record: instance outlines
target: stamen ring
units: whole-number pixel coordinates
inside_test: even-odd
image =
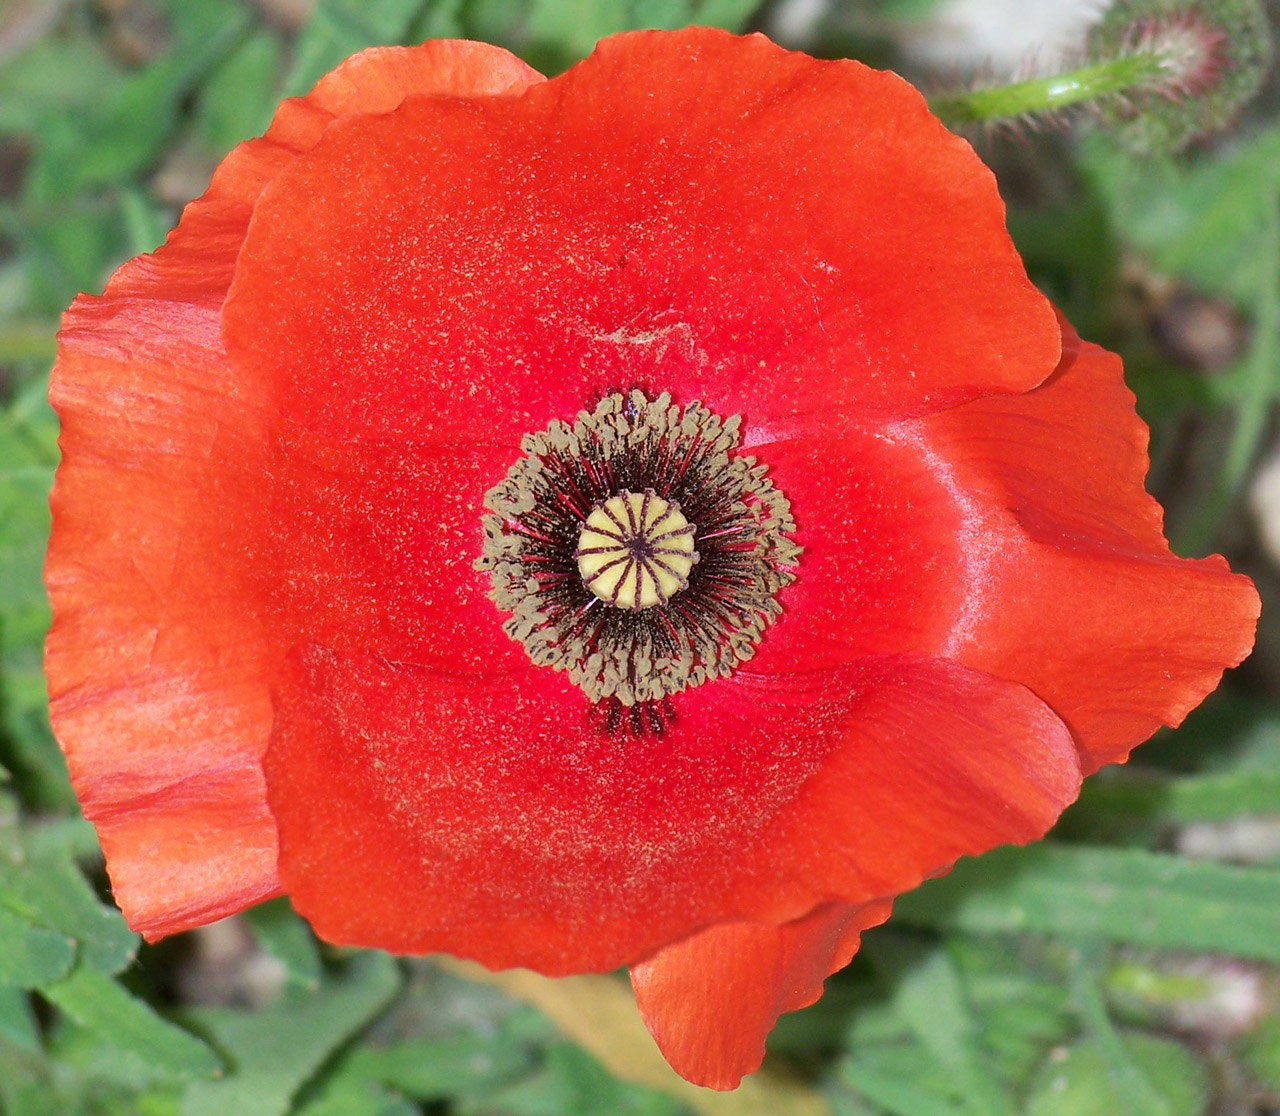
[[[503,626],[537,664],[562,671],[594,701],[649,708],[648,720],[663,721],[671,694],[727,674],[749,657],[781,611],[777,592],[793,580],[801,549],[790,538],[795,528],[788,503],[753,457],[736,455],[740,417],[723,420],[696,401],[680,408],[665,393],[652,400],[634,391],[610,395],[570,424],[559,421],[521,441],[523,456],[485,497],[484,550],[474,565],[490,577],[491,598],[508,617]]]

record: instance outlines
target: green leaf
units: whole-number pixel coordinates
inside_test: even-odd
[[[111,96],[92,103],[76,117],[45,122],[40,150],[28,171],[27,198],[45,204],[70,197],[91,187],[116,184],[137,176],[159,156],[175,130],[182,102],[237,44],[250,22],[246,8],[232,0],[170,0],[166,5],[172,40],[161,54],[118,86]]]
[[[65,766],[47,726],[45,688],[42,669],[42,643],[49,624],[49,609],[42,579],[42,566],[49,525],[47,496],[58,457],[57,443],[58,421],[45,400],[46,383],[43,377],[24,386],[11,404],[0,413],[0,583],[5,589],[0,595],[0,757],[21,777],[20,788],[26,800],[48,805],[70,806],[73,800],[67,785]]]
[[[415,1098],[426,1100],[463,1096],[494,1087],[530,1073],[534,1067],[532,1056],[524,1046],[514,1042],[498,1043],[492,1039],[462,1035],[439,1039],[400,1042],[386,1047],[357,1049],[344,1061],[343,1072],[391,1087]]]
[[[463,19],[464,8],[468,7],[468,0],[427,0],[415,23],[411,26],[408,36],[408,42],[421,42],[435,38],[464,38],[469,37],[467,26]],[[473,34],[470,37],[484,38]]]
[[[28,1051],[0,1042],[0,1111],[6,1116],[66,1116],[66,1105],[51,1086],[44,1065]]]
[[[1225,157],[1180,161],[1167,158],[1147,159],[1133,157],[1099,134],[1082,143],[1080,165],[1109,207],[1112,224],[1129,244],[1147,253],[1159,269],[1183,276],[1204,289],[1249,304],[1267,262],[1250,251],[1271,215],[1271,199],[1280,184],[1280,125],[1271,125]]]
[[[745,31],[752,17],[761,5],[758,0],[693,0],[691,22],[699,25],[717,27],[736,32]]]
[[[193,1082],[182,1101],[181,1116],[284,1116],[299,1088],[310,1079],[327,1057],[389,1003],[401,987],[398,967],[389,956],[371,951],[355,955],[341,975],[327,982],[315,994],[286,996],[281,1002],[257,1013],[210,1008],[192,1013],[190,1019],[227,1059],[229,1074],[219,1082]]]
[[[1114,236],[1108,225],[1108,212],[1100,200],[1090,194],[1075,194],[1056,204],[1009,210],[1008,229],[1035,284],[1059,306],[1082,336],[1090,337],[1109,327],[1114,320],[1118,264]]]
[[[1196,775],[1242,771],[1267,772],[1280,766],[1280,709],[1273,702],[1245,695],[1229,685],[1222,687],[1190,714],[1179,730],[1163,732],[1143,748],[1143,760],[1183,774]],[[1122,771],[1121,767],[1108,767],[1098,774]]]
[[[277,92],[282,76],[282,53],[279,39],[272,31],[260,28],[246,38],[219,64],[202,87],[196,111],[195,130],[203,145],[214,153],[222,154],[238,143],[265,130],[278,99]]]
[[[19,211],[0,203],[0,230],[16,247],[21,266],[26,312],[39,316],[59,314],[79,291],[99,288],[111,267],[120,261],[123,251],[116,208],[101,197],[92,197],[70,202],[65,197],[46,204],[29,203]],[[62,146],[69,161],[83,141],[74,122],[58,121],[49,125],[43,137],[48,147]],[[63,184],[71,172],[68,167],[55,166],[47,172],[52,179]],[[33,181],[39,178],[37,162],[28,176]]]
[[[928,1051],[951,1078],[965,1107],[978,1116],[1012,1116],[1012,1105],[980,1047],[980,1028],[966,1000],[958,972],[946,951],[940,947],[925,949],[900,938],[880,937],[868,956],[888,978],[893,989],[893,1005]]]
[[[75,114],[114,95],[115,89],[123,80],[123,71],[110,58],[99,42],[86,36],[46,37],[33,43],[0,67],[0,131],[39,135],[50,120]]]
[[[1280,1015],[1273,1014],[1259,1022],[1257,1027],[1240,1042],[1238,1052],[1244,1064],[1255,1079],[1271,1093],[1280,1093]]]
[[[461,1106],[462,1113],[483,1113],[499,1111],[510,1116],[598,1116],[601,1112],[614,1116],[679,1116],[686,1111],[672,1096],[621,1081],[611,1076],[590,1054],[570,1042],[556,1042],[547,1049],[542,1070],[538,1074]]]
[[[974,1109],[966,1105],[963,1086],[948,1067],[942,1062],[908,1029],[906,1037],[889,1041],[862,1041],[855,1037],[856,1028],[851,1028],[845,1042],[848,1053],[840,1064],[840,1076],[847,1080],[859,1082],[858,1088],[866,1098],[895,1111],[951,1112],[959,1116],[972,1116]],[[906,1089],[894,1101],[892,1082],[902,1083]]]
[[[840,1087],[834,1087],[829,1084],[824,1091],[829,1102],[832,1116],[885,1116],[884,1111],[867,1103],[860,1097]]]
[[[242,916],[261,946],[284,965],[289,981],[302,989],[313,991],[319,987],[322,975],[321,957],[314,936],[305,922],[295,914],[286,899],[281,898],[250,909]]]
[[[1174,824],[1229,819],[1245,815],[1280,814],[1280,770],[1245,770],[1190,777],[1176,777],[1160,771],[1117,768],[1105,777],[1086,781],[1076,809],[1093,819],[1108,816]]]
[[[1234,427],[1212,488],[1201,500],[1198,513],[1189,525],[1175,532],[1175,544],[1178,552],[1198,554],[1207,550],[1220,522],[1234,506],[1259,449],[1272,404],[1280,393],[1280,270],[1280,179],[1268,184],[1264,217],[1253,243],[1241,249],[1236,263],[1238,272],[1244,270],[1249,261],[1258,261],[1254,276],[1253,311],[1254,327],[1248,352],[1218,384],[1221,394],[1235,405]]]
[[[536,44],[539,65],[549,70],[561,68],[589,54],[598,40],[606,35],[630,28],[631,23],[627,5],[616,0],[537,0],[532,9],[529,20],[529,32]],[[544,55],[549,62],[541,61]]]
[[[128,928],[119,912],[102,904],[83,875],[71,861],[55,854],[46,854],[15,861],[0,858],[0,905],[31,922],[75,939],[79,943],[80,959],[84,964],[106,974],[118,973],[131,962],[136,952],[138,939]]]
[[[1062,1009],[1035,1001],[1026,1003],[1013,1002],[990,1006],[982,1014],[984,1026],[984,1043],[997,1070],[1006,1081],[1023,1082],[1033,1067],[1048,1049],[1069,1037],[1073,1030],[1069,1015]]]
[[[0,986],[0,1045],[7,1043],[24,1050],[37,1053],[41,1048],[40,1035],[27,993],[20,987]]]
[[[947,939],[947,952],[957,964],[967,999],[981,1025],[981,1045],[1000,1080],[1014,1084],[1020,1094],[1022,1084],[1052,1045],[1063,1042],[1077,1034],[1076,1022],[1069,1008],[1067,991],[1060,982],[1060,948],[1033,941],[1013,949],[1002,939],[952,936]]]
[[[878,990],[868,981],[854,981],[847,977],[828,982],[823,995],[816,1003],[802,1010],[783,1014],[769,1037],[769,1052],[807,1055],[852,1044],[851,1032],[857,1030],[857,1042],[873,1042],[886,1038],[899,1039],[909,1034],[908,1028],[885,1004]]]
[[[51,857],[69,860],[94,859],[101,857],[100,845],[93,825],[78,815],[65,817],[43,816],[36,820],[28,820],[23,827],[21,839],[14,847],[22,847],[27,855],[40,862]]]
[[[1118,1109],[1134,1116],[1175,1116],[1170,1102],[1133,1058],[1109,1016],[1102,990],[1104,958],[1102,948],[1095,942],[1085,942],[1072,951],[1070,974],[1072,993],[1086,1033],[1103,1062],[1104,1073],[1092,1075],[1095,1080],[1105,1079],[1105,1089],[1120,1102]],[[1085,1111],[1078,1104],[1073,1110],[1085,1116]]]
[[[319,1095],[311,1101],[293,1109],[292,1116],[421,1116],[421,1109],[404,1098],[367,1081],[353,1081],[346,1078],[340,1078],[321,1089]]]
[[[125,234],[127,252],[132,255],[154,252],[164,241],[167,233],[174,223],[172,216],[167,209],[156,204],[147,193],[140,189],[131,187],[121,190],[119,194],[120,217]]]
[[[160,1016],[143,1001],[134,997],[108,976],[90,967],[81,966],[66,978],[42,988],[40,993],[78,1024],[96,1033],[101,1040],[152,1071],[185,1080],[210,1077],[221,1070],[221,1060],[203,1041]]]
[[[450,7],[456,8],[456,16],[465,29],[465,37],[500,44],[524,43],[528,36],[528,20],[535,0],[449,0]]]
[[[370,46],[402,43],[406,40],[425,6],[424,0],[319,0],[310,19],[298,36],[293,48],[293,65],[284,84],[286,96],[305,95],[318,79],[351,54]]]
[[[886,1071],[870,1056],[855,1055],[842,1061],[839,1068],[839,1078],[876,1106],[892,1116],[965,1116],[965,1110],[958,1105],[932,1092],[922,1089],[910,1078]]]
[[[963,930],[972,933],[1034,933],[1092,938],[1164,948],[1218,952],[1280,962],[1280,935],[1276,931],[1276,911],[1280,909],[1280,869],[1243,868],[1132,849],[1068,846],[1045,843],[1024,849],[1000,849],[975,860],[961,862],[949,876],[928,883],[895,902],[897,923]]]
[[[49,321],[28,321],[10,318],[0,323],[0,361],[7,364],[18,363],[38,363],[46,366],[51,364],[55,356],[57,324]]]
[[[1031,1084],[1025,1108],[1025,1116],[1141,1116],[1145,1110],[1132,1107],[1113,1077],[1114,1066],[1095,1039],[1085,1039],[1065,1048],[1057,1048],[1043,1064]],[[1126,1059],[1149,1080],[1168,1116],[1202,1116],[1209,1100],[1209,1080],[1204,1066],[1180,1043],[1141,1034],[1129,1034],[1121,1037]]]
[[[1206,289],[1220,292],[1247,304],[1261,281],[1261,270],[1267,263],[1249,250],[1274,214],[1274,199],[1280,187],[1280,125],[1273,125],[1227,158],[1205,162],[1179,182],[1176,196],[1183,204],[1187,219],[1175,235],[1152,241],[1161,268],[1187,276]]]
[[[43,637],[45,594],[40,574],[49,523],[47,495],[58,458],[57,440],[58,420],[45,401],[46,383],[43,379],[27,386],[0,415],[0,582],[5,588],[0,597],[0,616],[18,618],[41,606],[39,629],[32,620],[24,620],[24,626],[14,635],[36,644]]]
[[[64,934],[38,927],[0,906],[0,986],[5,985],[28,989],[59,979],[69,971],[75,959],[75,942]],[[0,890],[0,904],[5,900]]]
[[[533,42],[530,52],[536,64],[550,71],[561,69],[590,53],[599,39],[616,32],[649,28],[675,29],[691,25],[716,26],[736,31],[743,30],[759,3],[741,0],[587,0],[535,0],[528,18],[528,32]]]
[[[635,27],[669,30],[677,29],[688,24],[691,6],[688,0],[633,0],[631,18],[627,21]]]

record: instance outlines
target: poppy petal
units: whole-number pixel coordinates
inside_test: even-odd
[[[365,654],[314,647],[293,659],[276,695],[277,721],[265,764],[271,803],[281,830],[281,879],[296,906],[326,940],[412,952],[446,951],[498,968],[518,965],[546,972],[605,971],[684,935],[690,927],[722,921],[788,922],[831,900],[860,904],[898,893],[948,868],[958,856],[1040,836],[1079,788],[1075,750],[1061,722],[1026,689],[942,661],[886,659],[792,676],[737,676],[675,695],[674,717],[662,732],[613,732],[564,676],[536,668],[508,680],[416,668]]]
[[[223,300],[255,206],[265,186],[300,155],[315,146],[332,122],[349,117],[390,112],[409,95],[472,97],[512,95],[543,78],[509,52],[487,44],[457,40],[436,40],[412,47],[377,47],[355,54],[319,80],[309,94],[280,104],[265,135],[237,146],[218,167],[205,194],[185,208],[182,219],[158,253],[139,256],[122,266],[110,281],[106,295],[152,298],[161,286],[166,297],[174,301],[207,297],[216,290],[218,306]]]
[[[934,655],[944,648],[969,593],[970,554],[965,544],[966,516],[951,492],[914,445],[897,443],[880,433],[836,439],[799,439],[753,447],[752,454],[768,471],[769,480],[787,497],[796,525],[792,538],[803,548],[797,579],[782,591],[783,618],[768,631],[754,656],[738,669],[756,673],[787,673],[841,665],[866,656],[902,654]]]
[[[264,400],[229,371],[220,337],[219,313],[255,199],[265,183],[340,114],[393,108],[409,90],[469,94],[497,93],[538,78],[505,52],[478,44],[430,44],[425,48],[367,51],[322,81],[313,96],[285,103],[266,138],[241,146],[223,163],[207,195],[190,206],[165,247],[120,268],[101,299],[80,297],[66,314],[49,395],[61,418],[63,457],[52,498],[53,524],[46,574],[54,615],[46,656],[53,724],[86,814],[98,827],[117,899],[132,926],[154,939],[234,912],[277,891],[275,823],[267,810],[260,760],[272,723],[267,680],[272,672],[256,610],[264,598],[244,574],[244,543],[255,527],[244,518],[243,488],[259,486],[267,443]]]
[[[1087,548],[1059,548],[1024,540],[1011,542],[990,567],[990,586],[1001,605],[977,617],[955,649],[956,659],[995,674],[1019,678],[1062,716],[1080,743],[1085,774],[1126,758],[1131,750],[1163,725],[1175,726],[1219,684],[1224,668],[1238,664],[1250,651],[1260,603],[1248,579],[1231,574],[1220,557],[1193,562],[1167,558],[1143,561]]]
[[[483,674],[522,673],[529,664],[522,646],[503,631],[501,615],[488,598],[489,579],[473,566],[483,547],[483,495],[505,475],[514,455],[510,448],[483,446],[387,446],[320,438],[303,431],[278,432],[270,468],[273,484],[265,491],[258,518],[256,567],[267,606],[272,642],[283,651],[312,642],[337,650],[355,648],[419,667]],[[290,571],[281,585],[280,570]]]
[[[1175,725],[1216,686],[1225,667],[1237,665],[1251,649],[1260,600],[1248,578],[1230,573],[1220,556],[1194,562],[1173,556],[1163,536],[1161,509],[1144,490],[1147,432],[1124,385],[1120,358],[1067,333],[1063,362],[1049,382],[1024,396],[982,399],[920,420],[924,441],[956,470],[959,483],[985,511],[984,597],[957,628],[952,650],[957,661],[1028,685],[1067,721],[1082,748],[1085,773],[1119,760],[1162,725]]]
[[[51,500],[54,521],[45,575],[55,616],[45,652],[53,723],[86,815],[98,825],[119,902],[133,925],[153,937],[218,917],[275,892],[275,835],[258,762],[270,725],[261,636],[243,582],[224,566],[230,549],[224,529],[237,518],[222,466],[227,461],[259,461],[254,407],[236,399],[221,364],[215,314],[204,305],[111,297],[78,301],[66,317],[50,394],[63,422],[63,460]]]
[[[483,413],[489,438],[510,443],[632,385],[745,416],[750,443],[950,405],[981,393],[1024,390],[1044,380],[1059,359],[1060,331],[1047,301],[1030,284],[1006,233],[993,178],[968,146],[931,117],[921,96],[898,78],[848,62],[819,62],[750,37],[693,29],[673,33],[618,36],[568,73],[511,98],[471,102],[410,99],[394,112],[330,128],[321,144],[272,183],[247,240],[224,317],[231,356],[249,373],[278,388],[285,413],[336,436],[358,430],[371,440],[457,438]],[[929,306],[929,329],[920,328],[920,306]]]
[[[891,902],[882,900],[859,907],[828,903],[804,917],[780,926],[740,922],[718,924],[662,949],[629,970],[639,1011],[664,1056],[678,1073],[696,1084],[718,1089],[735,1089],[743,1076],[758,1069],[765,1052],[765,1040],[781,1014],[808,1006],[820,998],[826,978],[849,963],[858,948],[862,931],[885,922],[891,912]]]

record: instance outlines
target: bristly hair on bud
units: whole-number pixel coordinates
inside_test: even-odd
[[[1140,154],[1177,151],[1198,137],[1227,125],[1242,105],[1260,89],[1272,52],[1263,0],[1116,0],[1093,28],[1081,49],[1068,55],[1053,73],[1025,73],[1006,84],[986,85],[930,97],[930,107],[950,128],[979,124],[989,127],[1017,128],[1066,123],[1073,113],[1090,109],[1116,132],[1121,142]]]
[[[1116,0],[1093,28],[1088,38],[1087,57],[1093,65],[1140,57],[1156,59],[1157,67],[1148,79],[1117,95],[1096,102],[1099,112],[1125,145],[1141,155],[1177,151],[1201,136],[1228,125],[1243,104],[1258,91],[1270,62],[1271,46],[1267,19],[1260,0]]]

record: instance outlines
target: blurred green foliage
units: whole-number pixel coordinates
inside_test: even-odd
[[[7,1116],[233,1116],[596,1115],[676,1116],[677,1100],[614,1078],[532,1009],[418,963],[322,948],[283,903],[268,904],[220,931],[144,948],[103,898],[93,831],[79,818],[45,714],[39,646],[49,619],[40,578],[58,426],[43,397],[58,314],[80,290],[97,291],[115,265],[155,246],[231,145],[262,130],[279,98],[300,93],[341,58],[367,45],[455,34],[500,42],[552,72],[572,63],[612,30],[710,23],[741,31],[765,18],[752,0],[136,0],[16,0],[0,8],[0,778],[0,1112]],[[1280,826],[1280,705],[1267,688],[1275,666],[1255,668],[1253,697],[1227,690],[1184,728],[1141,753],[1144,766],[1108,771],[1093,780],[1049,844],[987,856],[901,900],[893,926],[868,934],[862,954],[812,1009],[784,1018],[771,1042],[840,1113],[862,1116],[1182,1116],[1280,1107],[1280,1029],[1273,1001],[1280,983],[1280,865],[1274,851],[1247,865],[1190,859],[1176,851],[1188,827]],[[1136,158],[1103,133],[975,139],[1006,181],[1012,229],[1034,275],[1085,332],[1124,351],[1160,458],[1192,463],[1163,481],[1173,527],[1192,551],[1231,546],[1270,583],[1237,513],[1269,431],[1280,381],[1280,131],[1267,96],[1233,131],[1180,157]],[[933,5],[924,0],[834,9],[810,46],[882,59]],[[1219,358],[1194,337],[1172,344],[1163,316],[1171,303],[1213,308],[1234,332]]]

